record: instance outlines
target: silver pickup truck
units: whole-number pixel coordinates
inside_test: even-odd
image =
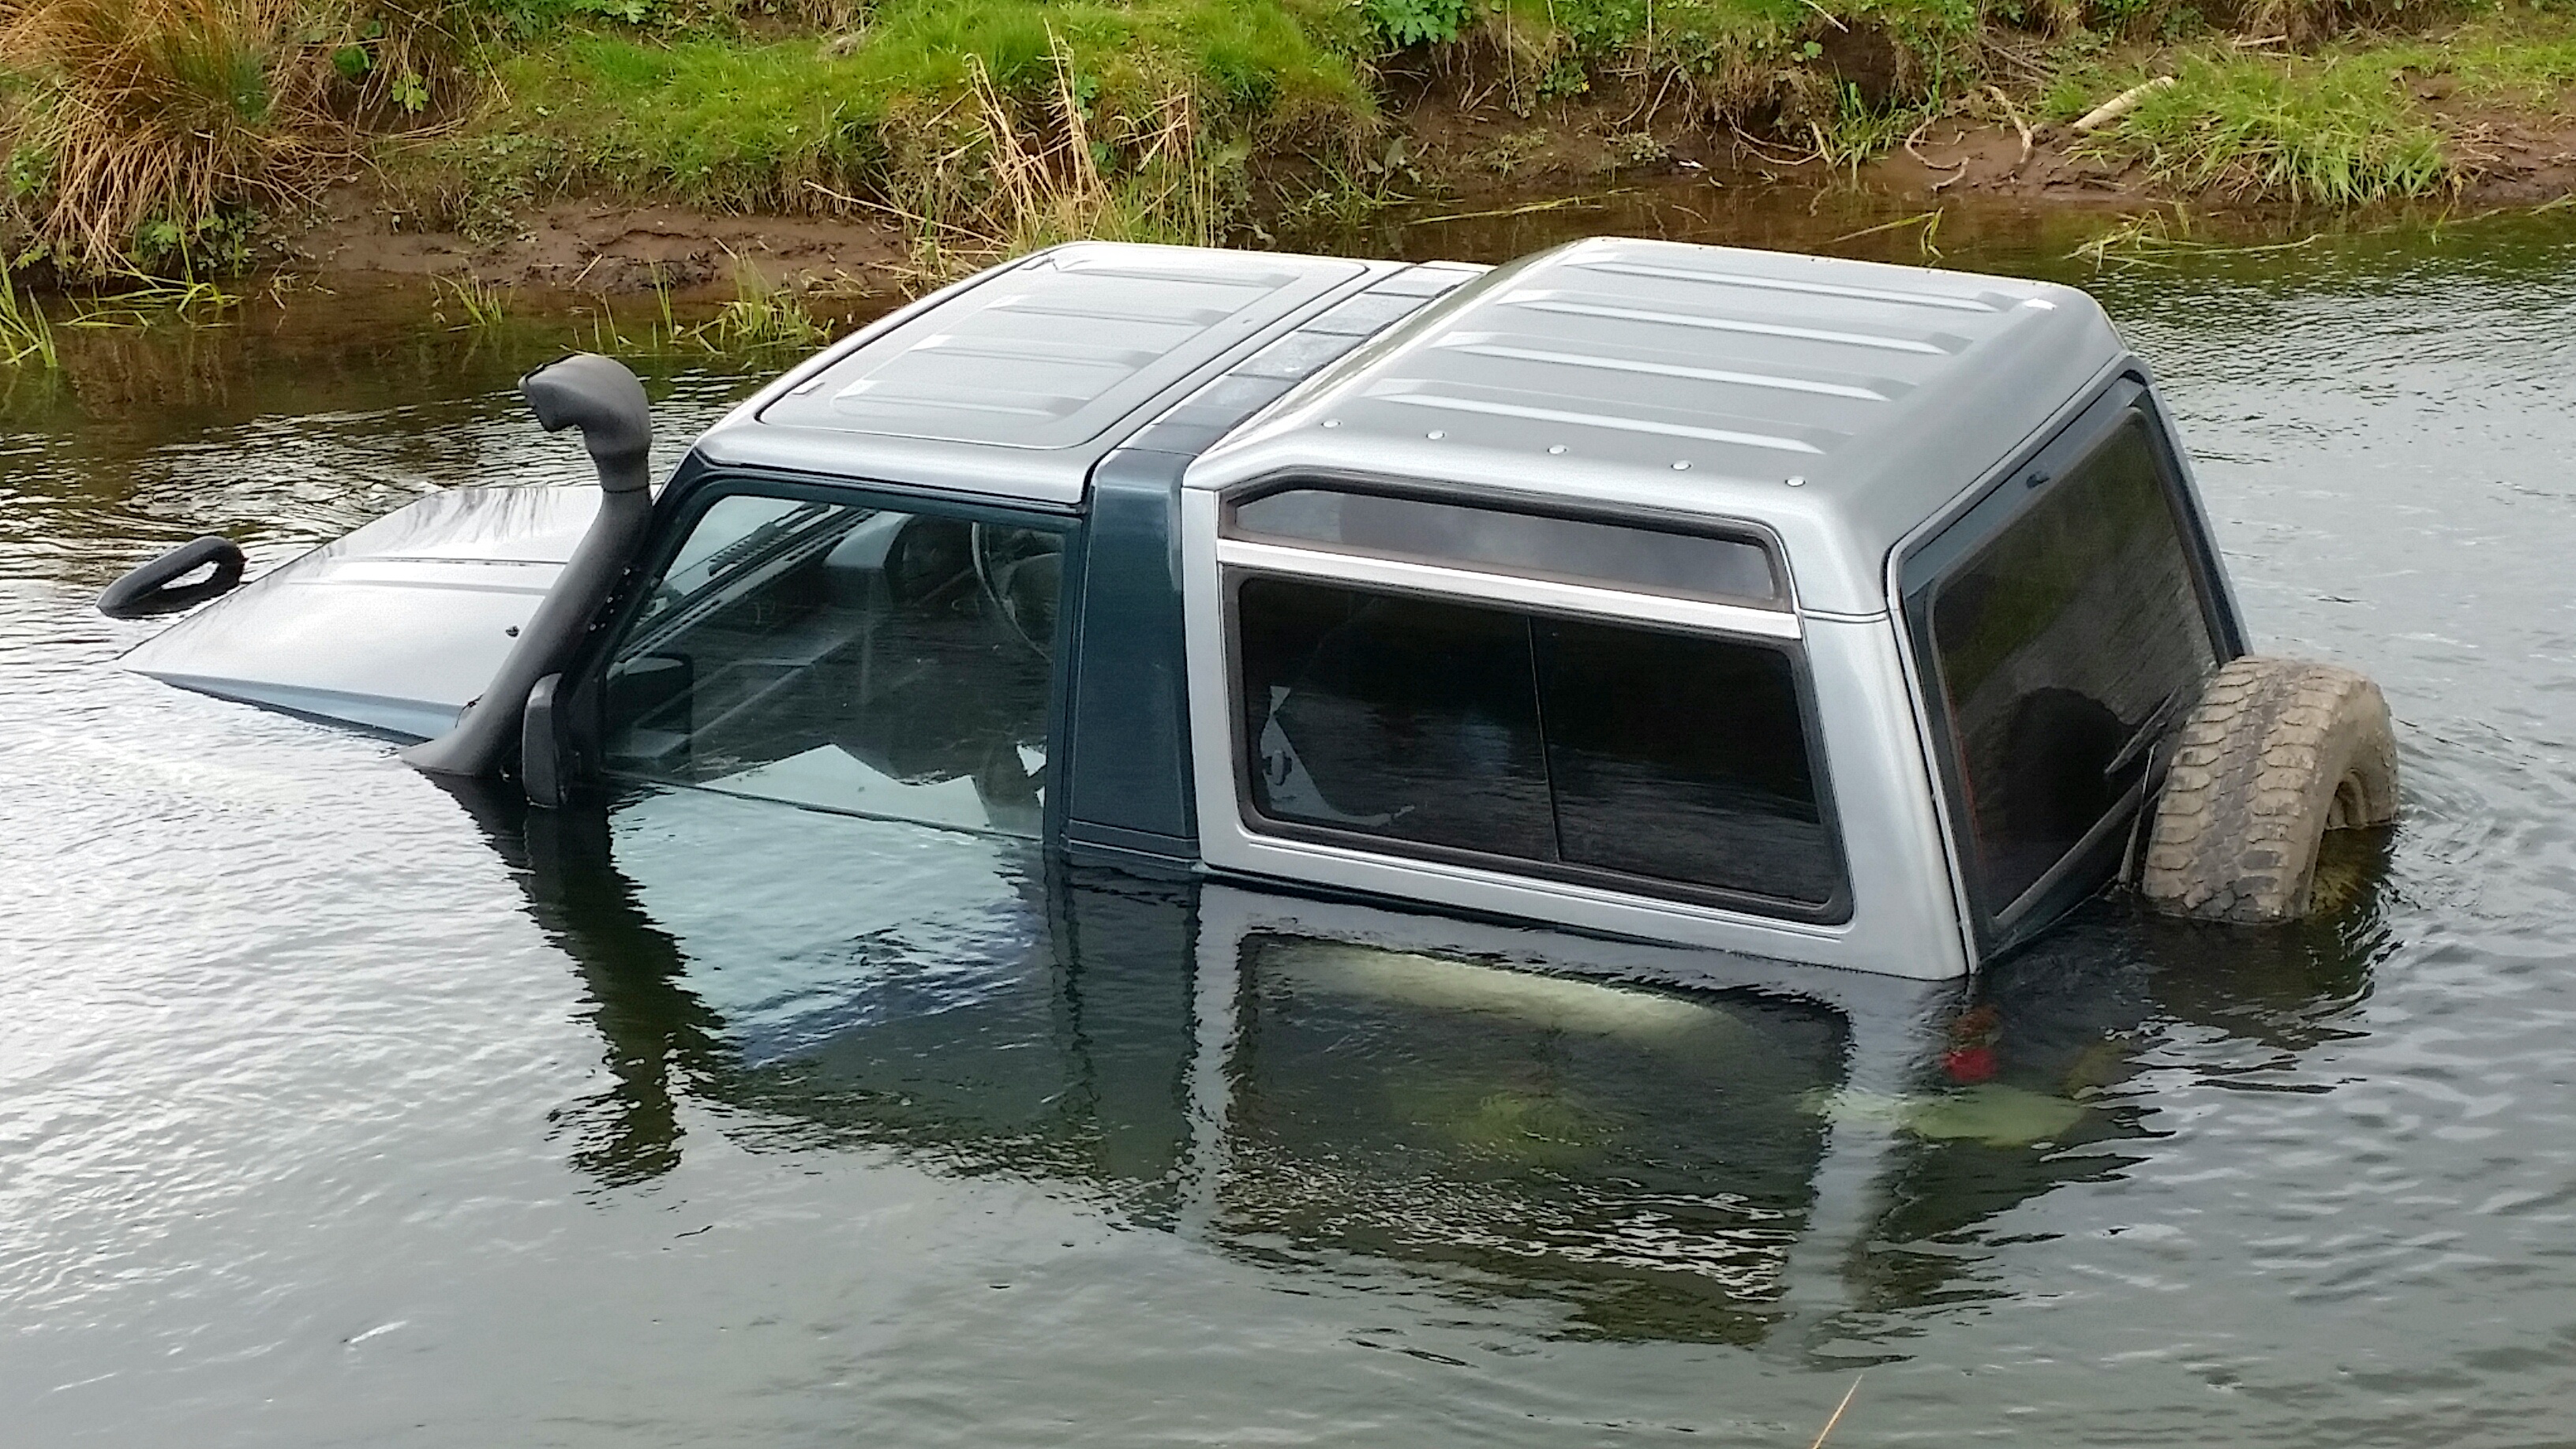
[[[429,498],[255,580],[134,649],[128,666],[190,689],[418,740],[406,758],[436,773],[516,776],[541,807],[624,778],[1037,840],[1075,860],[1742,957],[1940,980],[1966,975],[2116,880],[2176,914],[2256,922],[2305,912],[2325,831],[2385,824],[2397,806],[2391,724],[2376,687],[2343,669],[2251,656],[2201,505],[2148,371],[2086,294],[2059,285],[1802,256],[1601,238],[1491,268],[1102,244],[1069,245],[996,268],[892,314],[793,368],[704,435],[655,489],[642,387],[609,359],[576,355],[524,380],[541,423],[584,432],[601,488],[464,489]],[[102,605],[122,614],[195,603],[239,578],[239,553],[203,539],[122,581]]]

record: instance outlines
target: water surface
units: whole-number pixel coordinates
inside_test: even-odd
[[[20,377],[0,405],[0,1231],[0,1438],[31,1444],[1804,1444],[1863,1367],[1838,1443],[2534,1445],[2576,1430],[2576,925],[2569,920],[2576,605],[2562,561],[2576,540],[2576,241],[2549,218],[2357,232],[2286,251],[2186,253],[2094,274],[2066,220],[1960,212],[1939,233],[1940,262],[2088,284],[2157,369],[2188,438],[2258,647],[2350,663],[2382,681],[2399,721],[2408,811],[2344,912],[2281,933],[2190,930],[2105,902],[1930,1015],[1934,1044],[1905,1083],[1859,1081],[1860,1032],[1811,1004],[1584,987],[1354,949],[1258,902],[1059,868],[1013,844],[680,791],[557,820],[432,785],[374,740],[174,692],[110,667],[152,624],[103,621],[87,599],[125,565],[202,530],[234,533],[266,566],[440,485],[579,479],[580,453],[524,421],[510,378],[586,334],[566,320],[451,334],[399,299],[309,299],[215,332],[79,337],[62,378]],[[1389,248],[1492,259],[1590,229],[1741,239],[1914,260],[1912,232],[1833,241],[1883,213],[1738,211],[1704,190],[1391,234]],[[667,438],[693,434],[776,363],[670,356],[646,364]],[[1941,1022],[1973,1012],[1997,1075],[1964,1089],[1941,1073]]]

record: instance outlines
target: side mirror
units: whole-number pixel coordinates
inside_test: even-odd
[[[242,549],[229,539],[206,535],[172,549],[121,577],[100,595],[95,607],[108,618],[129,619],[179,611],[227,592],[242,581],[247,563]],[[210,567],[211,574],[195,582],[178,582]]]
[[[693,736],[693,666],[685,656],[647,656],[620,662],[608,672],[603,689],[604,720],[616,722],[615,752],[607,763],[653,775],[683,775],[688,768]]]
[[[563,676],[559,673],[543,676],[533,685],[527,697],[521,719],[520,773],[523,788],[530,805],[548,809],[558,808],[566,803],[567,772],[563,767],[564,744],[557,720],[556,698]]]

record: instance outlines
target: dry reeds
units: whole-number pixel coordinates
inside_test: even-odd
[[[16,154],[41,158],[48,169],[27,220],[42,251],[68,270],[114,270],[139,249],[180,253],[208,224],[231,212],[304,199],[355,151],[355,125],[376,114],[419,115],[432,102],[432,58],[446,42],[434,12],[370,11],[363,27],[356,13],[303,0],[19,0],[0,6],[0,44],[29,86],[5,121]]]
[[[1835,1409],[1811,1444],[1810,1449],[1822,1449],[1854,1400],[1865,1376],[1858,1374]]]
[[[1219,159],[1208,154],[1191,92],[1176,86],[1140,115],[1097,124],[1079,94],[1070,53],[1060,41],[1053,45],[1054,86],[1038,105],[1017,105],[997,87],[979,60],[970,61],[970,90],[961,106],[949,109],[949,144],[909,172],[894,212],[915,232],[911,282],[933,284],[1013,256],[1069,240],[1102,239],[1215,246],[1221,239],[1225,214]]]
[[[1197,154],[1199,135],[1193,96],[1185,89],[1170,90],[1115,146],[1096,143],[1075,88],[1070,57],[1060,46],[1056,53],[1057,86],[1047,115],[1031,128],[1015,124],[1013,112],[978,65],[975,98],[994,192],[990,215],[1005,246],[1015,253],[1078,238],[1213,242],[1217,222],[1213,189]],[[1116,183],[1103,177],[1103,154],[1122,158],[1124,175]]]

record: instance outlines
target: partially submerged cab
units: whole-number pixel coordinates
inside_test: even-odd
[[[894,315],[793,370],[702,437],[656,500],[643,544],[557,655],[529,661],[523,772],[541,803],[589,778],[636,778],[1040,840],[1080,857],[1900,976],[1953,978],[2044,925],[2117,869],[2180,722],[2243,640],[2178,450],[2143,369],[2087,296],[2048,284],[1768,253],[1603,239],[1493,269],[1109,245],[1067,246],[988,273]],[[224,611],[254,604],[258,585],[136,653],[136,666],[214,692],[326,714],[235,632],[222,679],[192,664]],[[415,718],[495,703],[413,699]]]

